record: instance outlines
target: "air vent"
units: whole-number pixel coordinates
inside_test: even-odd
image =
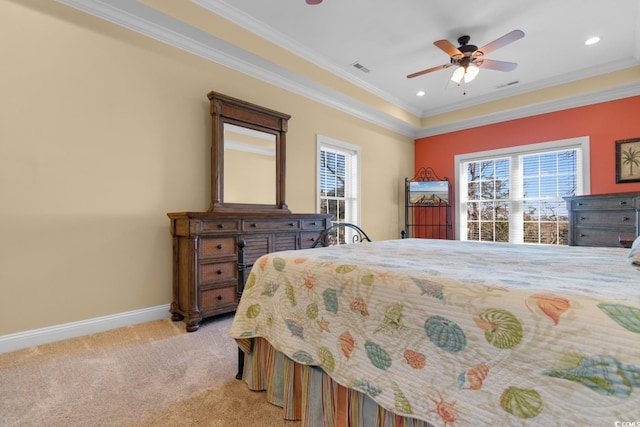
[[[363,66],[363,65],[356,61],[355,63],[351,64],[354,67],[358,69],[363,72],[368,73],[371,71],[367,68]]]
[[[497,86],[498,89],[514,85],[519,83],[519,81],[513,81],[511,82]]]

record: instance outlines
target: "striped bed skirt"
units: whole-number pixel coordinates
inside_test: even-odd
[[[304,427],[330,426],[335,427],[433,427],[427,422],[394,414],[381,407],[365,394],[345,387],[336,382],[320,368],[296,363],[272,347],[268,341],[262,338],[255,338],[248,340],[238,340],[239,345],[245,354],[243,378],[251,391],[266,391],[266,398],[268,402],[283,408],[283,418],[289,420],[301,420]]]

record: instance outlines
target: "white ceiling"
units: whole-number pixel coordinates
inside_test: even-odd
[[[486,100],[499,98],[557,83],[562,83],[640,64],[640,2],[636,0],[541,0],[533,1],[493,0],[481,2],[474,0],[441,1],[415,0],[325,0],[319,5],[309,6],[302,0],[196,0],[195,2],[328,69],[421,116],[426,116]],[[411,79],[405,78],[408,74],[449,62],[449,57],[432,43],[445,38],[458,47],[457,38],[463,35],[471,35],[471,43],[480,47],[515,29],[523,30],[526,37],[489,54],[486,58],[519,63],[512,73],[481,69],[477,79],[463,87],[449,81],[453,67]],[[601,43],[585,47],[584,40],[595,35],[601,36]],[[366,74],[352,66],[356,61],[371,71]],[[426,92],[425,97],[416,97],[418,89]]]
[[[469,0],[446,1],[422,0],[325,0],[319,5],[307,5],[304,0],[190,0],[192,4],[217,14],[419,117],[426,117],[551,86],[615,71],[640,64],[640,0],[539,0],[535,1],[491,0],[481,2]],[[69,5],[266,80],[311,97],[322,98],[325,103],[348,104],[341,94],[325,89],[316,82],[292,72],[287,66],[247,52],[209,34],[201,34],[187,23],[162,14],[153,8],[155,0],[126,1],[118,0],[57,0]],[[449,62],[449,56],[432,44],[435,40],[446,39],[456,46],[458,36],[470,35],[472,44],[480,47],[515,29],[523,30],[525,37],[486,55],[488,59],[519,63],[512,73],[482,69],[475,80],[463,87],[449,81],[454,67],[410,79],[405,78],[408,74]],[[594,46],[585,46],[584,41],[595,34],[602,40]],[[357,62],[371,71],[366,73],[352,66]],[[372,114],[360,105],[362,117]],[[415,95],[420,89],[427,93],[422,98]]]

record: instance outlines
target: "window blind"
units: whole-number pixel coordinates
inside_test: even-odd
[[[358,150],[350,147],[345,143],[332,143],[322,139],[319,143],[319,165],[318,172],[320,213],[332,213],[332,222],[348,222],[357,223],[359,215],[358,210],[358,192],[359,188],[358,177]]]

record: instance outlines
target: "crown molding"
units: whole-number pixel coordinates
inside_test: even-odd
[[[525,107],[514,109],[440,126],[436,126],[420,130],[416,134],[415,138],[420,138],[453,132],[476,127],[542,114],[620,99],[640,95],[640,82],[633,83],[603,90],[591,92],[547,102],[531,105]]]
[[[580,95],[506,111],[445,125],[422,129],[294,72],[203,31],[195,28],[136,1],[108,0],[55,0],[60,3],[105,20],[161,42],[237,71],[365,121],[411,138],[421,138],[539,114],[632,96],[640,94],[640,83],[633,84]],[[255,27],[246,16],[239,15],[236,9],[230,8],[217,0],[191,0],[195,3],[240,25]],[[293,46],[290,41],[281,41],[274,32],[262,36],[282,45],[294,53],[319,64],[331,72],[353,82],[354,76],[345,75],[343,71],[329,65],[323,59],[311,56],[298,46]],[[585,78],[639,64],[635,57],[592,70],[585,70],[577,78]],[[571,79],[567,76],[517,88],[514,96],[551,86],[577,80],[574,72]],[[502,99],[500,94],[484,96],[475,104],[455,104],[432,111],[423,111],[422,117],[449,112],[461,108]],[[389,96],[376,91],[381,98],[389,100]],[[408,112],[412,112],[396,102],[389,101]],[[375,88],[365,88],[371,92],[376,93]]]
[[[413,137],[418,128],[327,87],[258,56],[237,47],[205,32],[189,26],[176,19],[163,14],[149,7],[136,2],[108,0],[56,0],[61,3],[169,45],[240,72],[361,119],[409,137]]]
[[[639,61],[632,57],[602,65],[586,68],[578,71],[538,81],[534,83],[524,84],[509,88],[510,97],[516,96],[551,87],[569,83],[613,72],[640,65]],[[423,118],[454,111],[499,100],[504,98],[500,90],[478,98],[474,101],[466,101],[453,103],[446,106],[435,109],[431,109],[423,110],[421,116]]]
[[[191,2],[251,32],[272,43],[289,51],[295,55],[306,60],[351,83],[417,116],[421,116],[421,110],[409,104],[390,93],[382,90],[361,79],[342,68],[337,66],[325,57],[309,50],[308,48],[273,28],[266,26],[251,16],[219,0],[191,0]]]

